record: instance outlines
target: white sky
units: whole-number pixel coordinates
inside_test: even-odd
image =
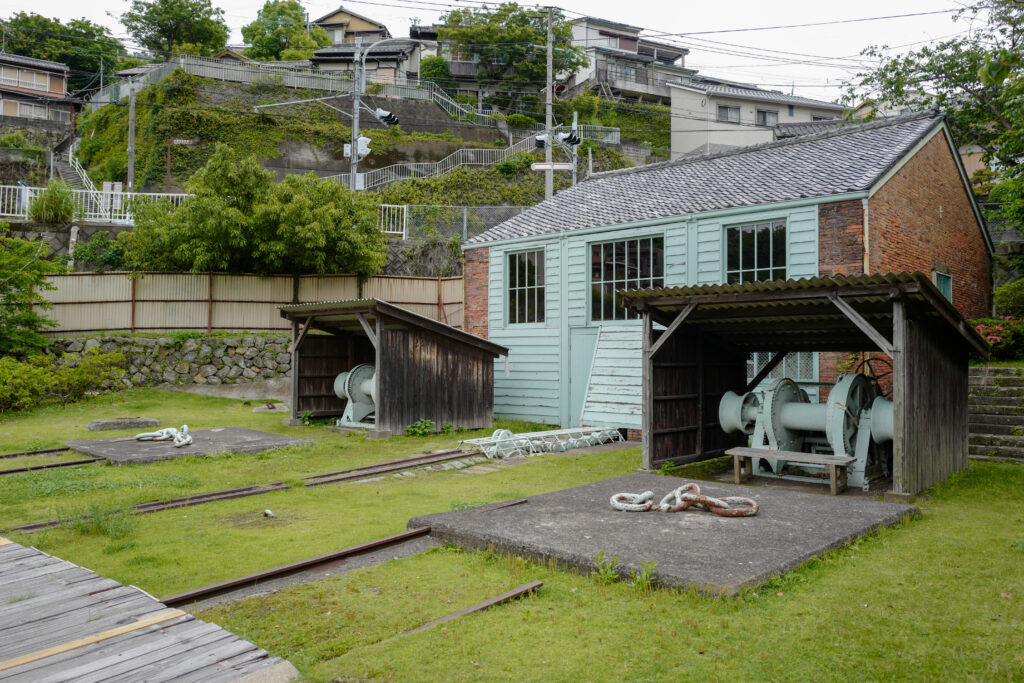
[[[897,46],[944,38],[971,28],[964,22],[954,24],[951,13],[824,26],[686,36],[663,38],[653,34],[712,31],[886,16],[957,8],[964,0],[863,0],[857,3],[738,0],[719,2],[687,3],[647,0],[633,4],[615,0],[560,0],[570,19],[585,14],[646,28],[650,38],[680,42],[691,50],[685,64],[707,74],[788,91],[794,83],[796,94],[830,101],[840,93],[837,84],[856,73],[860,50],[873,43]],[[345,7],[386,24],[394,37],[405,36],[414,16],[424,25],[436,21],[447,8],[469,6],[458,0],[377,0],[345,3]],[[130,6],[128,0],[101,2],[87,6],[73,0],[37,0],[28,6],[0,9],[3,18],[21,8],[64,21],[81,16],[110,27],[115,37],[128,38],[116,18]],[[213,0],[214,5],[222,8],[231,31],[231,43],[241,43],[240,27],[252,20],[263,3],[259,0]],[[337,8],[337,0],[301,0],[313,20]],[[775,61],[766,60],[764,49],[803,55],[774,53]],[[750,56],[752,50],[762,56]]]

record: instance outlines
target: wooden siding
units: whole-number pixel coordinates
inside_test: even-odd
[[[401,434],[407,426],[420,419],[430,419],[438,428],[447,423],[470,429],[488,428],[492,425],[493,405],[493,355],[468,345],[454,343],[449,339],[420,330],[386,328],[381,331],[379,345],[377,428]]]
[[[589,245],[596,243],[663,235],[665,254],[665,286],[720,283],[724,281],[724,231],[726,226],[784,218],[787,222],[787,274],[790,279],[813,277],[818,275],[818,200],[809,200],[806,204],[775,209],[769,206],[755,211],[743,207],[734,213],[687,217],[648,226],[620,226],[499,244],[490,247],[488,314],[489,339],[510,348],[508,374],[502,358],[495,364],[495,415],[567,426],[575,425],[578,417],[571,413],[569,395],[569,328],[590,327],[640,337],[640,321],[592,322],[589,315],[590,295]],[[544,324],[507,326],[505,262],[509,252],[545,248],[546,315]],[[601,402],[598,397],[607,394],[608,381],[600,379],[588,389],[583,423],[637,428],[641,411],[640,391],[630,389],[623,403]],[[640,342],[623,357],[619,356],[619,367],[634,373],[638,384],[641,376]],[[594,367],[606,364],[614,356],[599,345],[595,352]]]
[[[581,421],[583,425],[619,427],[641,429],[641,401],[642,375],[641,352],[642,341],[640,325],[605,326],[600,329]]]
[[[344,372],[361,363],[375,364],[375,351],[367,338],[359,335],[326,335],[309,333],[293,356],[296,360],[292,367],[295,378],[293,415],[300,416],[307,411],[316,416],[339,416],[343,413],[346,401],[337,397],[334,392],[334,381],[339,373]]]

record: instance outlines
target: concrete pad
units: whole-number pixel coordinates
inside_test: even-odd
[[[757,500],[761,511],[754,517],[727,518],[693,509],[675,513],[614,511],[609,502],[614,493],[654,491],[656,500],[690,480],[647,473],[638,473],[530,498],[525,504],[502,508],[477,508],[416,517],[409,521],[408,527],[431,526],[431,537],[472,549],[489,548],[548,561],[589,572],[595,568],[594,557],[603,550],[607,558],[619,557],[619,572],[625,579],[631,570],[641,570],[643,562],[656,561],[655,582],[665,586],[693,587],[708,593],[730,593],[756,585],[796,567],[807,560],[877,528],[890,525],[918,511],[914,506],[700,481],[701,493],[715,497],[742,496]]]
[[[147,417],[129,417],[127,418],[118,418],[100,419],[94,420],[87,424],[87,429],[91,431],[102,431],[132,429],[142,429],[156,427],[160,425],[160,420],[155,418]]]
[[[221,428],[190,430],[193,440],[192,444],[176,449],[171,441],[138,441],[131,437],[122,437],[107,439],[94,439],[67,441],[66,445],[74,451],[103,458],[114,464],[144,463],[186,456],[198,456],[229,452],[236,453],[258,453],[304,442],[304,440],[245,428],[227,427]]]

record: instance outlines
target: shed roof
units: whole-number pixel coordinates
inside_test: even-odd
[[[382,316],[396,322],[403,327],[420,329],[447,337],[454,341],[476,347],[495,356],[509,355],[507,348],[406,309],[374,298],[297,304],[279,307],[281,316],[289,320],[311,320],[311,327],[328,332],[356,332],[362,334],[363,329],[358,317],[361,314],[370,320]]]
[[[867,350],[877,345],[832,299],[839,298],[889,341],[893,338],[893,298],[902,298],[913,308],[918,319],[931,321],[935,331],[962,341],[966,346],[987,357],[991,347],[938,290],[925,273],[906,273],[821,277],[798,279],[619,291],[619,295],[633,308],[660,313],[662,324],[670,324],[676,313],[696,304],[684,323],[695,326],[745,351],[820,351]]]
[[[713,153],[687,155],[677,160],[596,174],[588,180],[574,186],[467,241],[467,247],[488,242],[687,215],[710,211],[867,191],[926,135],[943,123],[943,115],[931,110],[900,117],[852,126],[845,126],[824,132]]]

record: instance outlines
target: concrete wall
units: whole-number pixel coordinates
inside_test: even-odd
[[[64,255],[68,253],[73,224],[55,226],[39,224],[29,221],[20,221],[5,219],[9,222],[11,230],[10,236],[31,241],[42,239],[51,246],[51,257]],[[82,242],[87,242],[92,236],[101,231],[106,231],[112,236],[132,228],[123,224],[89,223],[77,224],[79,228],[78,239]]]

